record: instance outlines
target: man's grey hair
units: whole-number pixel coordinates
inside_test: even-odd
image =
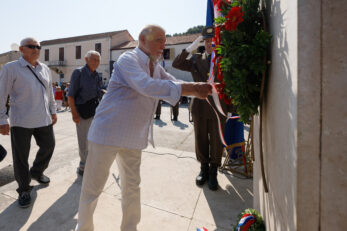
[[[158,29],[164,32],[165,34],[165,30],[160,26],[155,24],[148,24],[150,25],[146,25],[140,32],[139,37],[139,42],[140,40],[140,36],[147,36],[151,34],[151,32],[152,34],[154,30]]]
[[[31,37],[27,37],[27,38],[22,39],[20,43],[20,46],[24,46],[28,44],[30,42],[34,41],[38,43],[39,43],[35,38]]]
[[[100,53],[94,50],[90,50],[85,54],[85,58],[90,58],[91,55],[96,55],[100,57],[101,57]]]

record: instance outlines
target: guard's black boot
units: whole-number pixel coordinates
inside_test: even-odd
[[[208,185],[209,189],[213,191],[217,190],[219,185],[218,186],[217,174],[218,166],[214,164],[211,164],[209,171]]]
[[[201,164],[201,170],[199,174],[196,178],[196,184],[199,186],[203,185],[208,179],[209,175],[209,165],[207,164]]]

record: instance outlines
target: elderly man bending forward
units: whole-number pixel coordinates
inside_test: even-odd
[[[148,141],[153,144],[153,115],[159,99],[164,100],[172,105],[176,104],[182,95],[192,95],[202,99],[206,98],[211,92],[211,85],[204,83],[189,83],[178,81],[161,67],[157,61],[165,47],[165,32],[160,26],[150,25],[143,28],[139,36],[139,46],[133,50],[123,53],[114,65],[114,70],[107,91],[98,107],[88,135],[89,145],[89,153],[84,174],[80,199],[78,221],[75,231],[93,231],[93,215],[99,196],[103,189],[109,174],[109,170],[116,156],[119,169],[121,182],[122,208],[123,214],[120,231],[136,231],[141,216],[140,193],[140,174],[141,150],[146,148]]]

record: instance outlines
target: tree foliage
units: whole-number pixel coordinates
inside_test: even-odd
[[[174,33],[173,35],[167,34],[166,37],[178,36],[187,35],[199,33],[201,33],[204,27],[203,25],[197,25],[199,26],[195,26],[191,28],[189,28],[186,32],[180,33]]]

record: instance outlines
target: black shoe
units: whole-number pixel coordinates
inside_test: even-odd
[[[20,207],[22,208],[26,208],[30,206],[31,204],[31,200],[30,191],[24,191],[22,192],[21,192],[18,198],[18,202]]]
[[[217,174],[218,166],[213,164],[211,164],[209,171],[208,186],[210,190],[215,191],[218,189],[219,185],[218,186]]]
[[[6,149],[1,145],[0,146],[0,162],[4,159],[7,153]]]
[[[42,175],[38,177],[35,176],[31,176],[31,178],[35,179],[37,181],[42,184],[49,184],[50,182],[50,178],[46,176],[43,174]]]
[[[199,174],[196,178],[196,185],[200,186],[204,184],[208,179],[209,175],[209,165],[207,164],[201,164],[201,170]]]

